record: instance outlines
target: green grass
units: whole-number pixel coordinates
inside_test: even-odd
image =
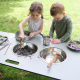
[[[1,79],[2,80],[56,80],[48,77],[47,77],[37,74],[25,71],[18,69],[14,68],[4,65],[0,64],[0,73],[4,74],[3,75]]]
[[[2,37],[0,34],[0,39]]]
[[[5,62],[17,65],[19,64],[19,62],[8,60],[5,61]]]
[[[36,1],[36,0],[0,0],[0,31],[8,32],[13,33],[17,32],[18,31],[19,31],[18,27],[19,23],[25,19],[29,12],[29,8],[31,3],[35,1]],[[53,18],[50,15],[50,8],[52,4],[52,3],[56,2],[60,2],[63,3],[64,7],[65,7],[65,11],[68,16],[70,16],[73,22],[72,40],[79,40],[80,42],[80,36],[79,38],[80,32],[80,3],[79,5],[80,1],[80,0],[75,0],[77,1],[73,0],[37,0],[43,4],[44,9],[43,16],[44,14],[44,19],[43,34],[45,35],[49,35],[49,31],[51,23]],[[21,70],[17,69],[7,66],[0,64],[0,73],[2,73],[3,74],[2,79],[3,80],[54,80],[54,79],[43,76],[36,74]],[[27,24],[25,24],[23,28],[24,30],[28,30],[27,26],[29,25]]]

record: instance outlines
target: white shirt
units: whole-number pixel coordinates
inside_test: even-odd
[[[33,22],[35,21],[31,18],[31,14],[30,16],[30,22],[28,24],[28,28],[30,32],[34,32],[38,31],[42,22],[42,19],[41,16],[38,22]]]

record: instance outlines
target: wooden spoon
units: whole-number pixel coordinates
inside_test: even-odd
[[[0,49],[1,50],[10,44],[7,44],[1,48]]]
[[[10,43],[4,55],[5,55],[11,44],[12,43]]]
[[[49,68],[53,62],[57,57],[59,54],[56,54],[54,57],[47,66]]]
[[[21,38],[20,45],[20,52],[21,50],[21,46],[22,40]]]

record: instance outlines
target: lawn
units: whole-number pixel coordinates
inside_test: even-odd
[[[29,12],[29,8],[31,3],[35,1],[36,1],[36,0],[0,0],[0,31],[8,32],[12,33],[16,33],[15,32],[19,31],[18,26],[20,22],[26,18]],[[37,0],[43,4],[44,12],[43,10],[44,19],[43,34],[45,35],[49,35],[49,31],[51,23],[53,18],[50,15],[50,8],[52,4],[52,3],[56,2],[60,2],[64,4],[66,14],[71,17],[71,18],[73,22],[73,26],[72,37],[71,36],[72,40],[79,40],[80,42],[80,36],[79,38],[80,32],[80,3],[79,5],[80,1],[80,0],[75,0],[77,1],[73,0]],[[7,66],[0,64],[0,73],[4,74],[3,75],[2,78],[2,80],[56,80],[51,78],[50,78],[36,74],[32,73],[17,69]],[[23,29],[26,30],[28,30],[28,24],[24,25]]]

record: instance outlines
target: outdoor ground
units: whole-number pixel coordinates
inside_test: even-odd
[[[17,32],[18,30],[19,32],[18,26],[20,22],[24,20],[27,16],[29,12],[29,8],[31,3],[35,1],[37,1],[35,0],[0,0],[0,31],[8,32],[13,33]],[[44,17],[44,19],[43,34],[45,35],[49,35],[49,31],[51,24],[53,18],[50,15],[50,8],[52,4],[52,3],[56,2],[60,2],[63,3],[63,4],[65,8],[65,13],[69,16],[70,16],[73,22],[73,26],[72,35],[72,40],[79,40],[80,42],[80,3],[79,5],[80,1],[80,0],[37,0],[43,4],[44,9],[43,13]],[[51,78],[50,78],[36,74],[32,73],[17,69],[7,66],[0,64],[0,74],[1,80],[56,80]],[[29,25],[27,24],[25,25],[24,26],[24,30],[28,30],[27,26]]]

